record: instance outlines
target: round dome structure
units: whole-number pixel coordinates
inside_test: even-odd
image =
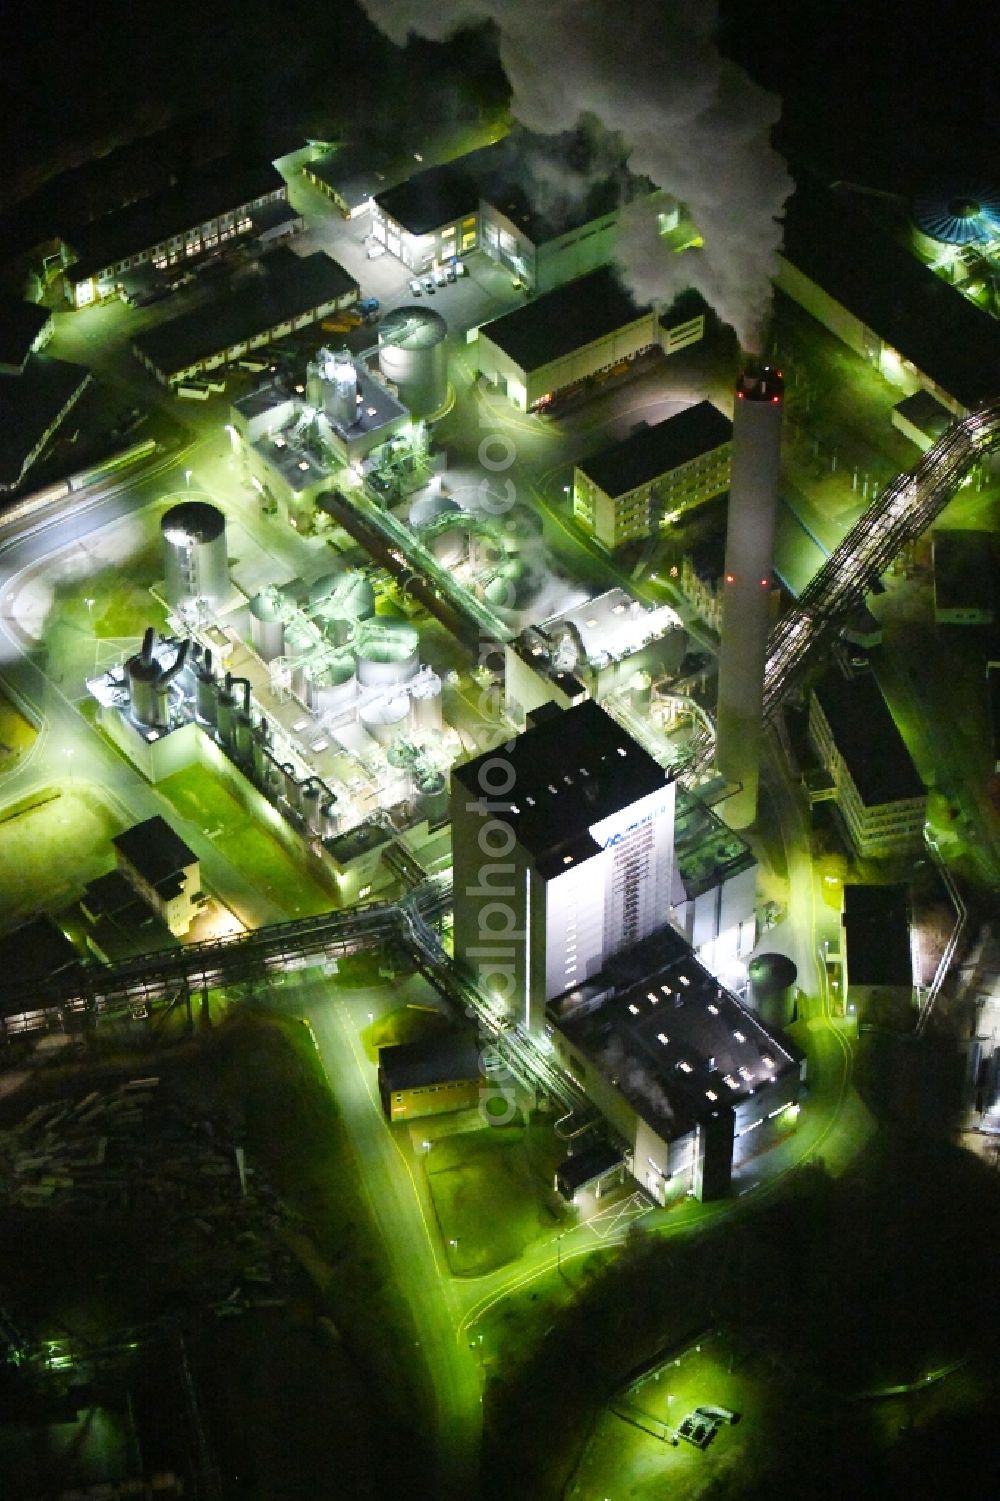
[[[957,177],[939,180],[915,196],[911,208],[911,217],[924,248],[933,253],[943,247],[984,246],[1000,237],[1000,189],[978,177]]]
[[[500,611],[517,611],[525,608],[537,591],[537,579],[529,567],[521,558],[510,558],[491,569],[481,580],[482,596],[490,606]]]
[[[457,513],[461,508],[455,500],[439,491],[430,490],[415,498],[410,506],[408,516],[409,525],[413,528],[420,528],[428,525],[440,516]]]
[[[391,311],[382,322],[379,331],[379,364],[384,377],[396,386],[400,399],[414,417],[427,417],[444,406],[447,396],[446,321],[431,308],[404,306]]]
[[[410,700],[404,692],[371,701],[360,709],[359,719],[364,729],[381,745],[387,747],[407,728],[410,712]]]
[[[218,508],[203,500],[188,500],[171,507],[161,518],[161,531],[164,547],[165,589],[168,604],[175,607],[196,599],[203,599],[211,603],[222,603],[229,591],[228,560],[225,517]]]

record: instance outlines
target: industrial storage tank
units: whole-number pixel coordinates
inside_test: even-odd
[[[310,697],[310,707],[319,715],[339,712],[352,702],[357,693],[357,679],[354,659],[350,652],[338,652],[325,660],[320,668],[311,676]]]
[[[365,686],[391,686],[408,681],[418,669],[419,633],[415,628],[402,621],[382,619],[365,622],[361,629],[354,649],[357,662],[358,681]]]
[[[269,662],[284,653],[285,626],[281,611],[281,597],[277,589],[268,586],[253,597],[249,604],[251,645],[263,661]]]
[[[433,826],[446,820],[449,812],[449,788],[447,778],[441,773],[435,770],[426,772],[419,776],[416,782],[417,810],[420,816]]]
[[[359,717],[362,727],[381,745],[388,746],[407,729],[410,713],[410,699],[404,692],[373,700],[362,707]]]
[[[749,996],[752,1007],[766,1026],[781,1028],[789,1026],[793,1019],[794,1001],[794,989],[797,978],[797,967],[789,957],[776,953],[764,953],[754,957],[747,968],[750,985]]]
[[[175,608],[198,598],[217,605],[225,600],[230,589],[225,518],[222,512],[205,500],[189,500],[171,507],[160,520],[164,547],[165,591],[168,603]]]
[[[533,571],[521,558],[511,558],[491,568],[480,581],[483,598],[493,609],[515,611],[524,609],[537,592],[540,583]]]
[[[917,194],[910,208],[918,249],[930,259],[939,259],[943,250],[983,249],[1000,237],[1000,188],[976,175],[956,174],[948,179],[939,179]],[[958,256],[950,264],[957,280],[968,270]]]
[[[356,424],[358,413],[358,378],[356,369],[347,351],[342,349],[332,357],[324,372],[326,379],[325,410],[330,422],[343,429],[348,429]]]
[[[401,401],[415,418],[424,417],[439,411],[445,404],[447,395],[447,357],[446,348],[447,326],[440,314],[428,308],[405,306],[394,310],[382,321],[379,331],[379,362],[383,375],[397,387]]]
[[[416,676],[411,685],[411,694],[413,705],[413,730],[426,732],[439,731],[442,726],[442,683],[440,677],[428,668]]]
[[[418,529],[428,525],[442,515],[457,513],[462,509],[455,500],[437,490],[430,489],[415,498],[411,503],[408,514],[408,522],[411,528]]]

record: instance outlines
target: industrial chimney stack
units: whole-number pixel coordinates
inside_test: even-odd
[[[774,533],[778,491],[783,394],[783,380],[780,372],[767,365],[746,369],[737,382],[733,429],[733,449],[724,574],[717,710],[717,770],[740,789],[724,803],[724,814],[733,827],[744,828],[756,818],[767,639],[770,625]]]

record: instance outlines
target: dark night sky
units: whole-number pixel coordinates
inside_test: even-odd
[[[214,0],[203,7],[135,4],[133,0],[96,0],[82,12],[19,6],[17,28],[5,34],[4,89],[0,98],[2,193],[36,185],[55,172],[160,126],[211,108],[229,119],[251,152],[262,126],[309,126],[367,115],[387,121],[400,99],[430,117],[462,106],[480,87],[496,98],[498,87],[488,35],[438,49],[421,43],[404,58],[375,33],[352,1]],[[941,161],[969,155],[996,160],[995,61],[983,44],[989,28],[982,5],[927,5],[900,0],[721,0],[723,48],[786,100],[779,143],[795,162],[882,186],[905,186]],[[436,87],[429,77],[451,64],[452,84]]]

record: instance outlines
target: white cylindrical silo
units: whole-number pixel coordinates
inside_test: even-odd
[[[190,500],[171,507],[161,518],[161,531],[164,547],[165,591],[169,605],[177,607],[197,599],[216,605],[225,600],[229,592],[229,580],[225,517],[215,506],[200,500]]]
[[[441,315],[429,308],[405,306],[393,311],[383,320],[379,330],[379,362],[382,373],[398,390],[400,400],[414,417],[427,417],[445,406],[447,395],[447,325]]]
[[[413,677],[418,668],[419,632],[405,622],[386,619],[374,619],[363,624],[354,647],[359,682],[364,686],[391,686],[403,683]]]
[[[284,653],[285,626],[281,611],[281,599],[277,589],[268,586],[252,598],[249,605],[251,645],[263,661],[270,662]]]
[[[359,716],[361,725],[379,744],[388,747],[408,727],[410,712],[410,699],[404,692],[372,700],[361,708]]]
[[[778,493],[784,382],[780,372],[766,365],[743,374],[737,384],[733,429],[732,470],[727,528],[718,683],[716,764],[720,773],[739,790],[723,804],[724,817],[736,828],[746,827],[756,818],[767,638],[771,620],[773,545]]]
[[[417,674],[411,685],[411,694],[413,705],[413,726],[415,731],[431,732],[440,730],[442,726],[442,685],[440,677],[429,668]]]

